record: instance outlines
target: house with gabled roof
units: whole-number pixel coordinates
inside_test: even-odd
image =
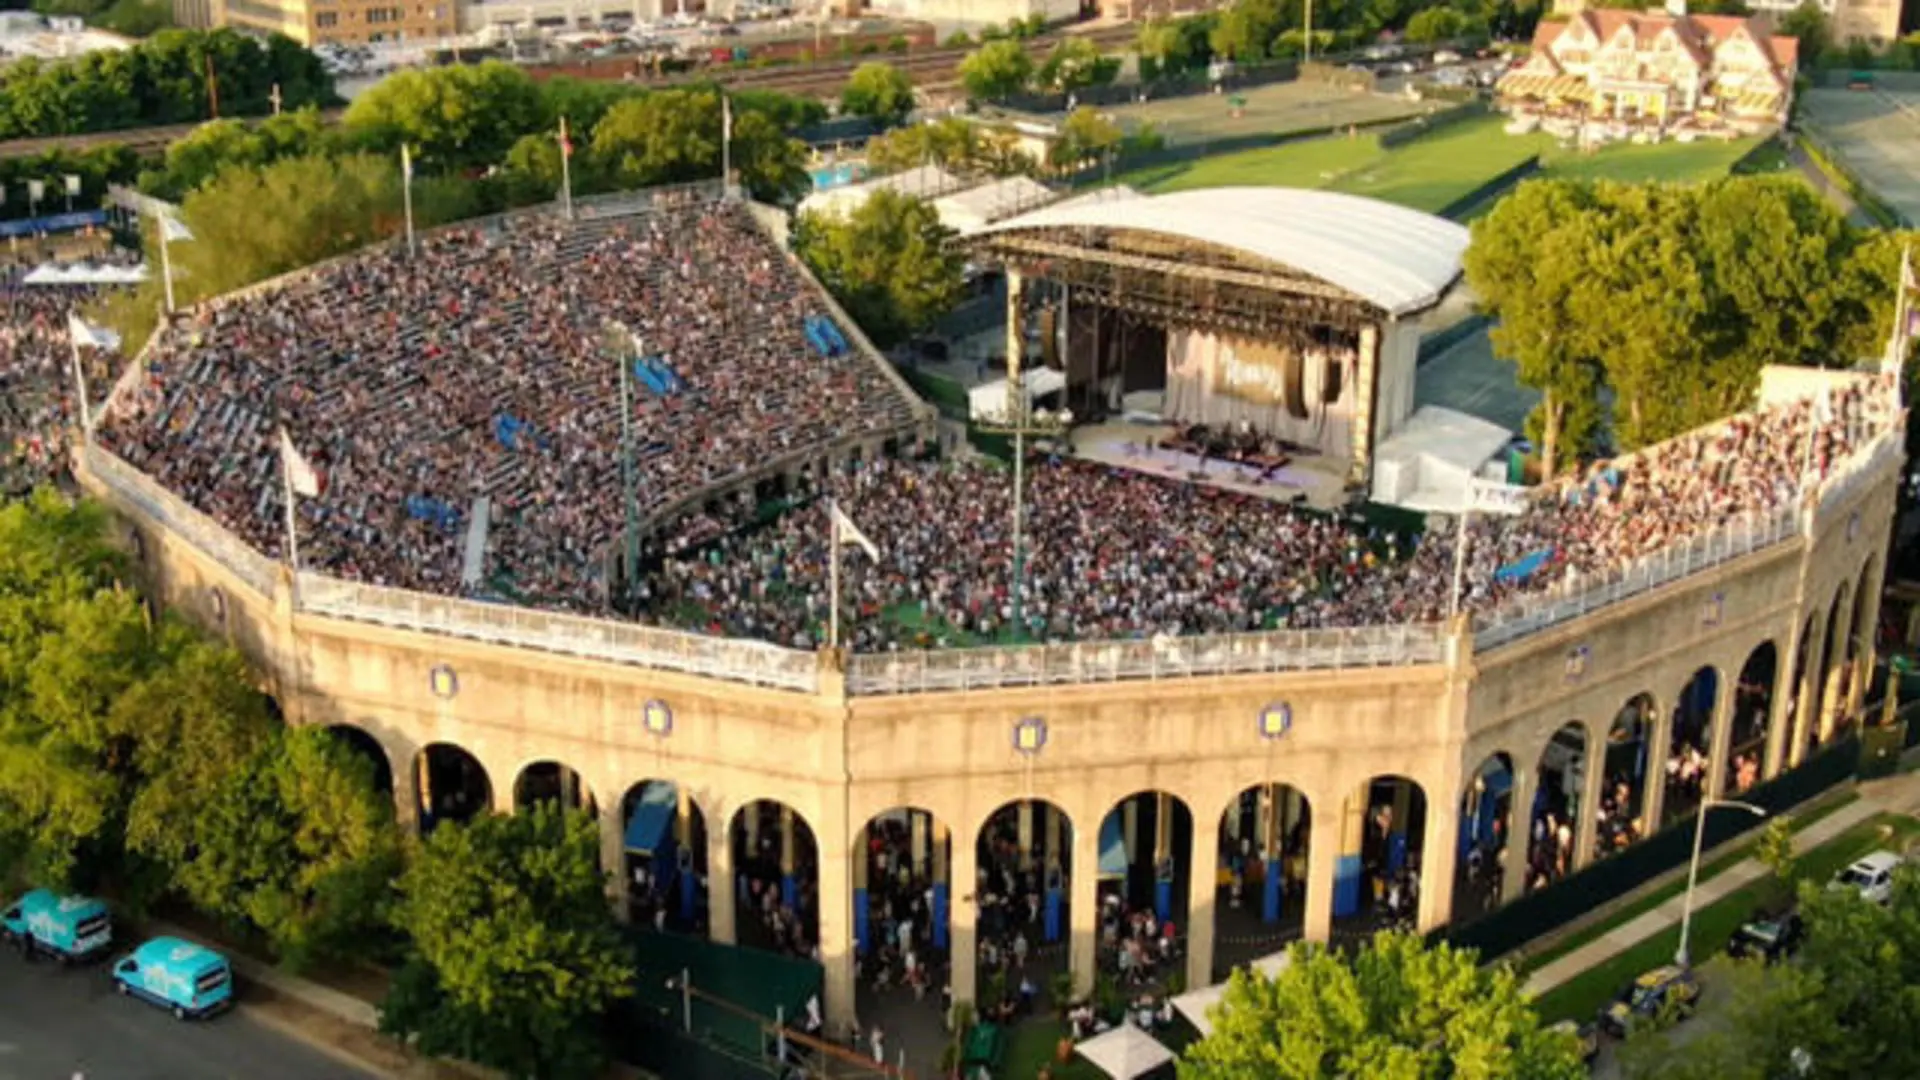
[[[1529,57],[1500,80],[1495,91],[1502,108],[1518,117],[1577,122],[1623,137],[1701,134],[1747,134],[1784,125],[1791,104],[1798,59],[1797,39],[1771,33],[1760,18],[1718,15],[1689,15],[1680,4],[1661,13],[1613,9],[1577,9],[1538,24]]]

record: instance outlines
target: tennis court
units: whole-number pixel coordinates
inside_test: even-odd
[[[1881,90],[1810,89],[1801,100],[1802,122],[1831,146],[1864,184],[1909,221],[1920,221],[1920,93]]]

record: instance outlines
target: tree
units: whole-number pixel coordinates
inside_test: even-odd
[[[1081,106],[1070,112],[1061,125],[1060,136],[1052,148],[1052,164],[1057,168],[1069,168],[1100,157],[1116,149],[1122,142],[1125,133],[1111,117],[1088,106]]]
[[[1010,134],[981,126],[956,117],[944,117],[934,121],[898,128],[870,141],[867,150],[868,163],[878,172],[901,171],[928,164],[961,171],[983,171],[1003,176],[1032,175],[1037,172],[1038,163],[1022,149],[1018,140]]]
[[[1666,1021],[1635,1029],[1619,1052],[1621,1075],[1628,1080],[1778,1080],[1801,1075],[1792,1063],[1795,1049],[1805,1052],[1831,1044],[1837,1033],[1837,1015],[1821,999],[1821,977],[1796,963],[1767,967],[1755,960],[1726,965],[1715,973],[1714,997],[1727,1001],[1721,1020],[1704,1031],[1691,1031],[1683,1041]]]
[[[1158,20],[1141,25],[1136,37],[1135,50],[1142,63],[1144,77],[1174,73],[1191,66],[1190,41],[1177,24],[1166,20]]]
[[[1816,0],[1805,0],[1799,6],[1781,18],[1777,32],[1782,35],[1799,39],[1799,63],[1811,67],[1832,45],[1831,24]]]
[[[962,82],[971,98],[978,100],[999,100],[1019,93],[1027,88],[1034,75],[1034,64],[1024,45],[1014,39],[987,42],[967,55],[958,67]]]
[[[394,924],[408,935],[413,950],[381,1008],[382,1030],[417,1042],[425,1054],[458,1056],[518,1077],[590,1077],[605,1060],[599,1027],[610,1003],[631,993],[634,968],[607,911],[601,872],[597,866],[598,830],[590,816],[544,804],[514,816],[482,816],[466,825],[444,824],[437,828],[402,877]]]
[[[782,204],[796,200],[811,188],[811,179],[806,167],[806,148],[801,142],[788,136],[766,113],[746,111],[736,119],[733,129],[733,164],[740,182],[756,200],[771,204]]]
[[[1212,53],[1240,62],[1258,61],[1268,58],[1270,48],[1278,36],[1289,25],[1277,0],[1238,0],[1221,13],[1209,37]]]
[[[1410,42],[1426,44],[1450,41],[1460,37],[1466,27],[1466,19],[1460,12],[1444,7],[1433,7],[1414,13],[1407,23],[1404,37]]]
[[[1045,89],[1068,93],[1110,81],[1117,72],[1117,64],[1109,62],[1096,45],[1082,37],[1070,37],[1060,40],[1037,71],[1036,82]]]
[[[656,92],[616,104],[592,131],[592,158],[621,186],[636,187],[717,177],[721,123],[719,100],[716,93],[675,89]]]
[[[421,166],[452,169],[497,164],[520,136],[548,125],[545,103],[537,86],[523,68],[496,60],[480,64],[404,70],[390,76],[354,100],[343,120],[346,127],[367,139],[367,148],[396,153],[402,143],[410,144]]]
[[[190,791],[197,801],[195,811],[178,824],[191,857],[176,863],[175,879],[186,896],[200,909],[261,932],[282,962],[296,965],[362,953],[383,925],[390,884],[401,868],[399,835],[393,826],[391,802],[375,788],[371,764],[324,729],[302,727],[261,742],[245,760]]]
[[[885,126],[892,126],[903,122],[914,108],[914,90],[912,80],[898,68],[889,63],[876,61],[862,64],[851,74],[841,94],[841,111],[846,114],[865,117]]]
[[[924,329],[953,307],[961,293],[964,261],[930,203],[890,191],[877,192],[844,220],[832,220],[814,212],[801,215],[794,246],[807,265],[872,339],[884,348]]]
[[[1384,932],[1350,958],[1311,943],[1294,946],[1291,964],[1276,977],[1237,970],[1213,1016],[1213,1033],[1188,1047],[1178,1064],[1180,1080],[1242,1080],[1247,1077],[1293,1080],[1362,1076],[1384,1080],[1408,1080],[1436,1076],[1472,1077],[1486,1080],[1573,1080],[1586,1074],[1572,1037],[1543,1029],[1516,976],[1507,967],[1481,968],[1474,953],[1443,944],[1429,949],[1417,935]]]
[[[1767,908],[1772,909],[1781,907],[1792,898],[1797,868],[1797,855],[1795,851],[1793,820],[1792,815],[1779,815],[1768,819],[1761,832],[1755,846],[1754,858],[1769,871]]]
[[[204,186],[223,170],[236,167],[259,167],[286,157],[300,156],[320,149],[326,141],[326,128],[316,109],[305,108],[253,124],[234,118],[209,121],[167,146],[163,168],[141,173],[140,186],[145,193],[176,202],[192,191]]]

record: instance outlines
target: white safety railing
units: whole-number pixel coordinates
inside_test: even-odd
[[[255,551],[210,517],[197,510],[112,453],[92,444],[82,448],[87,472],[148,521],[166,528],[169,532],[197,548],[266,597],[271,597],[276,587],[279,569],[273,560]]]
[[[1565,583],[1544,594],[1528,595],[1500,608],[1475,616],[1475,650],[1483,651],[1582,616],[1731,560],[1801,536],[1798,507],[1788,507],[1769,515],[1749,516],[1678,542],[1633,563],[1610,572]]]
[[[1438,623],[1345,629],[1281,631],[1227,635],[857,655],[850,660],[846,686],[852,695],[880,695],[1044,685],[1183,678],[1197,676],[1399,666],[1440,662],[1444,654],[1444,631]]]
[[[299,575],[298,609],[303,612],[425,633],[778,688],[814,692],[819,684],[817,655],[756,641],[722,638],[647,627],[605,619],[447,597],[356,583],[305,572]]]

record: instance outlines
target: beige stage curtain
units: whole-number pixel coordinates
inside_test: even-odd
[[[1164,412],[1169,420],[1182,424],[1199,423],[1224,428],[1247,424],[1251,428],[1328,455],[1345,456],[1349,451],[1353,411],[1356,355],[1345,349],[1332,354],[1317,348],[1302,352],[1287,345],[1261,343],[1189,330],[1168,331],[1168,376]]]

